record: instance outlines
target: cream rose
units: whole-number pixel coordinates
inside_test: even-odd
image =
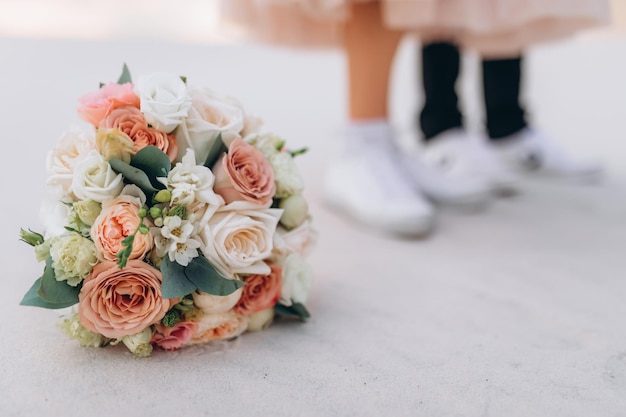
[[[275,193],[274,173],[271,165],[262,153],[252,145],[245,142],[239,138],[235,138],[229,148],[229,152],[224,154],[213,169],[216,176],[214,189],[216,193],[222,196],[227,203],[239,200],[245,200],[262,206],[270,204]]]
[[[305,220],[301,225],[294,229],[288,230],[279,226],[277,232],[274,236],[274,248],[269,261],[275,263],[283,265],[286,258],[292,253],[296,253],[304,259],[308,255],[317,242],[318,234],[309,220]]]
[[[85,159],[78,163],[75,168],[71,189],[75,196],[81,200],[90,199],[99,202],[115,197],[120,193],[124,186],[122,174],[116,174],[107,161],[101,154],[94,150],[92,150]]]
[[[161,287],[162,279],[160,271],[139,260],[129,260],[125,268],[120,269],[115,262],[106,261],[96,265],[90,275],[84,280],[82,289],[79,294],[79,303],[78,310],[81,324],[89,330],[104,335],[105,337],[118,339],[141,332],[148,326],[158,323],[177,300],[163,299],[161,293]]]
[[[147,121],[151,126],[168,134],[174,131],[175,128],[182,123],[187,116],[192,104],[191,99],[187,91],[187,87],[181,78],[170,73],[161,72],[140,76],[135,86],[135,90],[140,98],[140,109],[144,114]]]
[[[74,128],[64,133],[58,141],[54,149],[49,152],[47,158],[47,168],[48,178],[47,183],[50,185],[59,185],[65,194],[69,194],[72,183],[75,166],[89,155],[91,151],[96,148],[95,140],[92,136]]]
[[[200,290],[198,290],[192,293],[194,304],[206,314],[213,314],[224,313],[232,309],[238,302],[242,295],[243,287],[226,296],[218,296],[206,293]]]
[[[227,147],[235,138],[240,136],[243,129],[245,116],[241,106],[227,99],[220,98],[209,89],[190,86],[188,90],[192,101],[192,106],[185,121],[175,133],[179,148],[178,161],[182,158],[186,148],[191,148],[195,150],[196,161],[199,165],[204,163],[208,155],[209,150],[218,136],[222,134],[222,139]]]
[[[201,250],[210,262],[222,273],[227,276],[232,276],[236,274],[268,274],[270,270],[269,266],[262,261],[271,255],[273,244],[273,235],[282,212],[281,210],[261,207],[255,204],[242,201],[237,201],[218,209],[205,223],[200,225],[199,234],[202,243]]]
[[[224,313],[203,315],[197,322],[198,328],[189,344],[205,343],[210,341],[231,339],[236,337],[246,331],[248,323],[247,317],[237,314],[232,310]]]
[[[310,266],[304,260],[301,256],[296,253],[291,253],[285,260],[283,267],[283,283],[280,303],[289,306],[293,303],[306,303],[313,281],[313,272]]]

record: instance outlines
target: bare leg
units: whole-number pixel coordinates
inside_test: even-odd
[[[354,121],[372,119],[386,119],[388,115],[388,91],[391,68],[397,47],[403,32],[391,30],[383,26],[380,5],[377,1],[353,4],[351,19],[345,24],[344,37],[344,48],[347,59],[349,98],[348,108],[349,118]]]

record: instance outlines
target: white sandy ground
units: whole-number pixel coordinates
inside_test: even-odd
[[[573,151],[604,158],[611,174],[599,188],[530,181],[521,197],[497,201],[486,213],[475,216],[442,210],[437,232],[427,241],[396,240],[377,235],[337,216],[322,205],[321,177],[343,115],[344,69],[340,54],[329,52],[306,53],[247,46],[189,45],[149,41],[47,41],[0,39],[0,115],[3,149],[0,229],[3,269],[0,297],[0,416],[494,416],[626,416],[626,39],[617,37],[573,41],[536,50],[528,57],[527,98],[536,124],[567,141]],[[58,312],[18,306],[22,296],[42,270],[29,247],[17,241],[19,227],[38,227],[37,215],[44,179],[44,157],[63,131],[79,120],[74,112],[77,97],[116,77],[124,60],[135,74],[165,70],[187,75],[190,83],[206,85],[239,98],[250,112],[263,116],[269,126],[286,137],[292,146],[310,145],[312,151],[298,160],[307,180],[307,194],[321,239],[311,259],[317,279],[308,304],[314,317],[307,323],[282,322],[261,333],[247,334],[234,342],[170,353],[155,351],[151,359],[136,359],[123,348],[83,349],[57,330]],[[400,52],[392,98],[394,121],[407,132],[420,97],[412,77],[414,44],[407,41]],[[462,86],[471,126],[478,126],[479,115],[471,58]]]

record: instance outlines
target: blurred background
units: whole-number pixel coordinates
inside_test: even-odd
[[[476,416],[618,416],[626,410],[626,282],[624,278],[626,233],[626,0],[613,0],[613,25],[530,50],[524,93],[532,122],[565,143],[574,152],[597,156],[606,162],[610,176],[598,187],[580,187],[536,181],[519,198],[500,200],[484,214],[473,216],[441,210],[437,232],[425,241],[404,241],[377,235],[336,215],[321,203],[322,170],[345,117],[345,67],[340,52],[292,50],[241,42],[219,30],[215,0],[0,0],[0,120],[3,138],[3,173],[0,186],[6,199],[0,220],[4,288],[0,292],[0,314],[4,319],[0,347],[0,416],[81,415],[178,415],[182,409],[194,414],[252,415],[371,415],[377,409],[381,415]],[[78,97],[97,88],[99,83],[116,80],[125,61],[134,75],[164,70],[187,76],[189,81],[237,98],[248,112],[261,117],[269,128],[285,137],[290,147],[310,146],[310,152],[297,160],[305,176],[307,198],[321,237],[310,260],[317,276],[309,306],[314,318],[304,326],[281,324],[259,333],[246,335],[224,352],[158,353],[149,361],[138,361],[114,349],[83,349],[56,330],[56,313],[17,306],[21,298],[41,271],[29,248],[17,241],[19,227],[38,229],[38,211],[44,187],[46,154],[62,133],[79,121],[75,111]],[[402,44],[395,63],[391,105],[393,122],[403,130],[406,147],[415,146],[415,115],[422,97],[417,81],[416,39],[408,36]],[[481,118],[476,57],[467,53],[461,84],[462,103],[471,128],[478,129]]]

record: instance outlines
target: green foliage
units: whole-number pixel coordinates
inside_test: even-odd
[[[143,171],[148,177],[154,187],[160,189],[164,188],[164,185],[156,180],[157,177],[167,177],[171,169],[171,163],[168,156],[163,152],[154,146],[148,146],[143,148],[139,151],[131,158],[130,165]]]
[[[129,70],[126,63],[124,63],[123,66],[122,73],[119,78],[117,82],[117,84],[123,84],[132,82],[132,78]]]
[[[167,327],[172,327],[179,322],[182,321],[181,314],[180,310],[179,310],[175,308],[170,309],[165,315],[162,320],[162,324]]]
[[[52,259],[48,257],[42,277],[38,278],[23,298],[20,304],[27,306],[33,306],[51,309],[59,309],[69,307],[78,303],[78,295],[80,291],[80,287],[73,287],[69,285],[64,281],[56,281],[54,270],[52,267]]]
[[[136,185],[145,193],[149,200],[154,194],[165,188],[165,185],[157,181],[157,177],[167,177],[171,167],[171,163],[167,155],[157,148],[153,146],[148,146],[143,148],[131,159],[130,165],[117,158],[110,159],[109,163],[114,171],[123,175],[125,182]]]
[[[210,169],[212,169],[215,164],[219,158],[223,153],[228,151],[228,149],[224,143],[222,139],[222,134],[220,133],[215,140],[211,146],[207,157],[205,161],[204,166]]]
[[[274,308],[276,314],[283,316],[287,316],[294,317],[304,320],[310,318],[310,314],[303,304],[299,303],[294,303],[290,306],[286,306],[281,304],[277,304]]]
[[[162,289],[162,296],[165,298],[179,298],[187,295],[198,289],[210,294],[220,296],[229,295],[246,284],[241,281],[227,278],[221,275],[210,263],[204,256],[199,256],[192,259],[186,267],[181,265],[174,261],[170,261],[168,257],[164,258],[161,264],[161,270],[163,278]]]

